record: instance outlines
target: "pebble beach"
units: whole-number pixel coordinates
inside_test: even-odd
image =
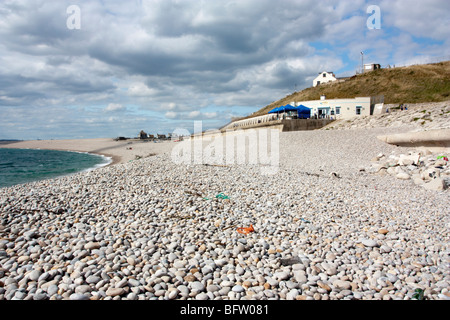
[[[0,299],[17,300],[307,300],[408,300],[420,298],[431,300],[450,300],[449,215],[450,199],[448,190],[428,190],[410,180],[398,179],[389,174],[380,174],[373,170],[374,157],[405,154],[414,150],[387,144],[377,139],[377,135],[407,131],[408,127],[393,127],[280,133],[279,167],[275,174],[263,175],[258,164],[219,165],[214,163],[178,164],[173,162],[170,147],[152,155],[69,176],[0,189]],[[246,234],[237,231],[251,226],[252,230]],[[441,171],[443,177],[449,172],[447,164]]]

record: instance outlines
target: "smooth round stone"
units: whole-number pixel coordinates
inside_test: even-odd
[[[359,292],[353,292],[353,297],[358,300],[362,299],[363,298],[363,294]]]
[[[106,295],[112,297],[119,296],[125,293],[125,289],[121,288],[108,288],[107,292],[106,290]]]
[[[239,275],[243,275],[245,271],[239,264],[236,268],[236,273]]]
[[[200,294],[196,295],[195,299],[198,300],[208,300],[209,298],[207,294],[205,293],[198,293]]]
[[[101,277],[92,275],[90,276],[86,279],[86,283],[91,284],[95,284],[99,282],[101,279],[102,281]]]
[[[189,295],[189,291],[188,287],[184,285],[181,285],[177,287],[177,288],[182,296],[187,296]]]
[[[48,298],[46,294],[44,293],[38,293],[33,296],[33,300],[41,301],[42,300],[47,300]]]
[[[85,243],[84,247],[86,250],[90,250],[99,249],[101,247],[100,243],[96,242],[90,242],[86,244]]]
[[[289,278],[290,276],[288,272],[282,271],[280,272],[276,272],[274,275],[275,278],[281,281],[281,280],[285,280]]]
[[[164,296],[165,294],[165,290],[161,289],[156,291],[155,291],[154,295],[157,297]]]
[[[80,285],[75,288],[75,292],[78,293],[83,294],[91,291],[93,289],[88,285]],[[51,288],[47,289],[50,290],[50,289]]]
[[[234,283],[233,282],[228,280],[225,280],[221,282],[220,285],[222,287],[229,287],[233,286]]]
[[[89,300],[89,297],[87,295],[78,293],[74,293],[70,295],[70,300]]]
[[[187,262],[182,260],[178,260],[174,262],[173,265],[174,268],[179,269],[185,268],[185,267],[187,264]]]
[[[234,287],[233,285],[232,291],[235,292],[239,292],[237,293],[243,292],[246,290],[240,285],[235,285]]]
[[[181,292],[177,289],[172,289],[174,290],[170,290],[168,296],[169,299],[175,299],[178,295]]]
[[[34,270],[28,274],[28,279],[31,281],[37,281],[41,275],[41,271],[37,270]]]
[[[351,288],[351,283],[349,281],[337,280],[333,282],[333,286],[339,289],[347,290]]]
[[[17,291],[16,290],[14,297],[14,299],[21,300],[22,300],[26,297],[26,293],[25,292]]]
[[[215,260],[214,263],[217,265],[215,266],[221,267],[225,266],[227,263],[228,262],[224,259],[217,259],[219,260]]]
[[[375,240],[371,239],[364,239],[362,240],[361,241],[361,242],[364,246],[369,247],[376,247],[380,245]]]
[[[170,253],[168,257],[168,261],[171,262],[175,261],[177,258],[178,260],[178,256],[176,254],[172,253]]]
[[[197,247],[195,246],[197,245],[192,245],[185,247],[185,249],[184,250],[186,254],[191,254],[195,252]]]
[[[190,283],[191,289],[194,291],[201,291],[205,290],[205,286],[199,281],[194,281]]]
[[[206,288],[208,292],[214,292],[219,291],[220,288],[218,288],[220,287],[214,284],[210,284],[212,285],[208,285],[207,288]]]
[[[137,287],[141,285],[141,284],[138,280],[134,279],[133,280],[132,278],[128,280],[129,285],[132,287]]]
[[[286,298],[288,300],[295,300],[298,295],[300,294],[298,290],[297,289],[293,289],[291,290],[287,293]]]
[[[137,296],[136,293],[132,292],[128,294],[127,297],[128,300],[137,300]]]
[[[135,259],[131,257],[127,257],[127,263],[132,266],[134,266],[136,264]]]
[[[202,268],[201,271],[203,275],[209,274],[209,273],[213,272],[213,269],[211,267],[207,266],[206,266]]]
[[[50,273],[49,272],[45,272],[43,273],[42,273],[38,279],[38,281],[41,281],[46,280],[50,277]]]
[[[386,276],[388,280],[392,283],[395,283],[398,279],[399,278],[395,275],[388,273],[387,272]]]
[[[55,284],[52,285],[47,288],[47,293],[51,296],[56,295],[59,289],[59,287]]]

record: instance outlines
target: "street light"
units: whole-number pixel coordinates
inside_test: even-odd
[[[361,73],[364,73],[364,65],[363,61],[364,63],[364,57],[363,59],[364,55],[364,53],[365,52],[361,51],[361,62],[362,60],[361,65]]]

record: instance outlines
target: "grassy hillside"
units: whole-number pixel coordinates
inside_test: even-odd
[[[294,93],[270,104],[249,116],[246,118],[267,114],[267,112],[276,107],[287,104],[293,101],[297,102],[311,100],[318,100],[321,95],[326,95],[327,99],[384,95],[384,103],[389,104],[432,102],[447,101],[450,97],[450,61],[446,61],[438,63],[386,69],[381,69],[359,75],[354,76],[343,82],[335,82],[314,87],[307,88],[299,92]]]

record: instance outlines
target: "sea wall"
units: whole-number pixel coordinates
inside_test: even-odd
[[[335,120],[325,119],[296,119],[294,120],[281,120],[282,128],[281,130],[284,132],[295,131],[299,131],[314,130],[319,129],[325,126],[334,121]]]

